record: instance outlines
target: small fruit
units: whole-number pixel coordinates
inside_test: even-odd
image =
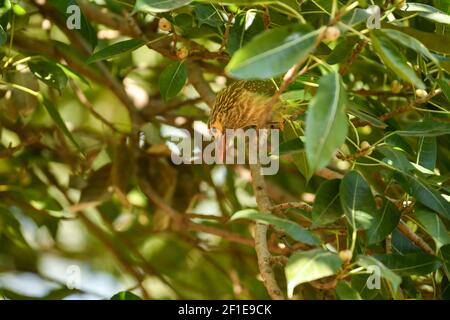
[[[171,22],[164,18],[161,18],[158,23],[158,26],[161,31],[171,31],[172,27]]]
[[[365,152],[364,153],[364,154],[369,155],[371,154],[373,150],[372,149],[371,144],[367,141],[362,141],[360,145],[360,149]]]
[[[178,49],[177,50],[176,54],[178,58],[178,59],[182,60],[186,58],[189,54],[189,52],[187,48],[183,47],[182,47]]]
[[[339,252],[339,256],[344,263],[349,263],[351,260],[353,255],[351,250],[343,250]]]
[[[426,91],[422,89],[416,89],[415,93],[417,97],[422,98],[426,98],[428,95],[427,91]]]
[[[324,35],[325,40],[328,40],[333,41],[339,38],[341,33],[339,29],[337,27],[333,26],[332,27],[328,27],[325,31],[325,37]]]
[[[400,9],[405,6],[406,2],[405,0],[394,0],[394,6],[399,9]]]
[[[391,83],[391,92],[395,94],[401,93],[400,92],[402,88],[402,85],[397,80],[393,80]]]

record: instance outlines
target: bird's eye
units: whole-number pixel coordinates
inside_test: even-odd
[[[216,136],[218,132],[217,128],[213,127],[209,129],[211,130],[210,131],[212,136]]]

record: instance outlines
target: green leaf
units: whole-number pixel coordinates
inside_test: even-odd
[[[319,88],[315,97],[311,100],[306,117],[306,126],[305,139],[306,153],[311,170],[314,172],[328,165],[336,150],[344,144],[348,128],[347,117],[345,111],[347,100],[339,73],[331,73],[322,77],[319,82]]]
[[[313,249],[315,250],[303,251],[298,251],[291,255],[285,268],[288,290],[288,295],[291,299],[293,292],[296,286],[303,283],[312,281],[333,275],[337,273],[342,265],[342,261],[338,255],[329,251],[321,249]]]
[[[369,244],[377,243],[385,239],[395,229],[399,222],[401,214],[397,208],[392,202],[387,199],[384,200],[383,206],[377,210],[374,216],[374,221],[370,228],[367,231],[367,236]]]
[[[445,226],[439,217],[436,213],[420,209],[415,211],[415,215],[417,218],[422,228],[432,237],[436,244],[437,250],[444,245],[450,244],[450,237],[447,230]]]
[[[27,62],[31,72],[40,80],[49,86],[55,88],[60,92],[66,87],[68,79],[64,72],[59,66],[52,62],[46,61],[41,61],[31,62]]]
[[[397,148],[393,148],[389,146],[382,146],[375,149],[382,153],[385,157],[382,161],[393,167],[399,171],[404,173],[408,173],[414,169],[413,165],[409,161],[406,156],[406,153],[401,150]]]
[[[327,58],[326,62],[332,65],[343,62],[344,61],[349,58],[359,39],[355,37],[346,38],[348,37],[344,38],[339,42],[331,53]]]
[[[387,37],[379,31],[371,31],[371,37],[373,46],[383,62],[391,69],[401,78],[405,81],[413,84],[418,88],[425,89],[425,86],[421,79],[417,76],[414,70],[407,64],[407,60],[394,43]]]
[[[352,288],[348,282],[340,280],[337,284],[336,287],[336,291],[337,297],[341,300],[362,300],[361,296],[360,296],[359,292]]]
[[[450,36],[448,35],[430,32],[425,32],[417,30],[412,28],[406,27],[400,27],[387,23],[382,23],[382,27],[385,29],[394,29],[400,31],[409,35],[419,40],[423,44],[430,50],[441,53],[446,54],[450,54]]]
[[[374,271],[373,267],[379,268],[382,277],[391,283],[394,292],[396,292],[400,285],[402,281],[401,277],[396,274],[380,261],[371,256],[358,256],[356,263],[360,266],[365,268],[372,272]]]
[[[140,12],[154,13],[157,12],[164,12],[176,9],[181,7],[187,5],[193,1],[191,0],[137,0],[134,7],[133,12],[134,13],[139,11]]]
[[[264,24],[262,16],[257,10],[248,10],[246,13],[239,14],[235,17],[235,21],[231,28],[230,28],[226,46],[227,50],[231,55],[250,41],[254,37],[260,33],[264,31]]]
[[[224,18],[221,16],[220,11],[219,11],[211,4],[196,3],[194,9],[196,16],[198,20],[198,27],[201,27],[203,23],[212,27],[217,27],[222,26],[225,22]]]
[[[450,244],[448,244],[443,246],[442,246],[439,251],[439,253],[443,261],[446,274],[448,279],[450,275]]]
[[[322,30],[313,30],[310,26],[304,25],[289,25],[267,31],[255,37],[247,44],[236,52],[231,59],[226,68],[226,72],[232,76],[239,79],[267,79],[281,74],[285,72],[295,64],[310,54],[315,47],[317,37]]]
[[[306,152],[303,150],[299,150],[296,152],[291,154],[291,156],[295,165],[299,171],[305,178],[307,181],[312,177],[313,173],[310,169],[308,163],[306,156]],[[288,120],[284,130],[283,135],[286,139],[299,139],[303,132],[299,121],[292,121]]]
[[[430,186],[424,181],[420,177],[416,177],[411,175],[400,174],[396,176],[399,183],[403,188],[407,192],[411,195],[415,197],[419,202],[438,213],[444,217],[450,220],[450,204],[440,193]]]
[[[290,154],[297,153],[303,150],[304,150],[304,144],[300,138],[297,138],[284,142],[279,145],[279,155],[285,155]]]
[[[423,121],[414,123],[408,126],[404,130],[396,131],[397,135],[406,136],[434,137],[439,136],[446,135],[450,134],[450,123],[441,122],[437,122],[430,120],[425,120]]]
[[[450,24],[450,15],[448,15],[432,6],[420,3],[414,3],[408,2],[402,9],[403,11],[408,12],[415,12],[419,14],[420,16],[432,21],[439,23],[448,24]]]
[[[6,43],[7,39],[7,34],[1,25],[0,26],[0,46]]]
[[[438,79],[437,81],[442,90],[443,93],[449,102],[450,102],[450,82],[449,80],[445,78],[440,78],[442,79]]]
[[[89,86],[91,85],[89,83],[86,79],[86,78],[79,73],[75,71],[69,67],[65,65],[58,63],[57,64],[63,71],[66,75],[66,76],[75,80],[77,80],[84,83]]]
[[[229,221],[234,221],[238,219],[248,219],[256,221],[261,223],[270,224],[283,231],[295,240],[303,243],[313,245],[317,245],[321,243],[318,237],[309,231],[303,228],[296,223],[292,221],[276,217],[272,215],[259,212],[253,209],[249,209],[245,210],[242,210],[235,213]]]
[[[313,207],[312,216],[314,226],[319,226],[328,224],[333,222],[339,219],[343,215],[343,211],[340,203],[339,196],[339,192],[340,180],[336,179],[337,180],[332,180],[326,181],[320,185],[316,195]]]
[[[371,115],[366,112],[359,110],[355,103],[350,103],[348,110],[348,113],[366,122],[375,127],[383,129],[387,127],[387,124],[386,124],[378,119],[374,116]]]
[[[46,98],[42,96],[39,96],[38,98],[53,120],[55,124],[61,131],[72,143],[78,150],[81,154],[83,154],[80,147],[76,141],[67,127],[61,116],[58,111],[52,103]]]
[[[375,222],[374,218],[377,214],[376,205],[370,187],[361,175],[356,171],[349,171],[344,177],[340,186],[340,197],[342,206],[349,222],[353,229],[369,229]]]
[[[136,295],[131,292],[127,291],[123,291],[121,292],[120,292],[111,297],[111,300],[143,300],[138,296]]]
[[[162,96],[166,101],[176,96],[182,89],[187,79],[187,68],[183,62],[174,62],[166,67],[162,72],[159,78],[159,83],[160,91]]]
[[[374,257],[382,263],[388,268],[397,274],[401,276],[418,275],[426,275],[438,269],[442,264],[437,257],[429,255],[424,253],[419,252],[417,253],[412,253],[403,255],[397,254],[387,254],[375,255]]]
[[[87,63],[89,64],[94,62],[103,60],[108,59],[114,56],[130,51],[132,51],[141,47],[147,43],[143,40],[139,39],[130,39],[113,44],[94,53],[92,56],[88,58]]]
[[[397,30],[391,29],[383,29],[379,31],[379,32],[388,37],[392,40],[399,43],[404,46],[411,49],[424,56],[437,65],[439,65],[439,60],[429,51],[427,47],[418,40],[411,36],[407,34]]]
[[[96,47],[97,43],[97,35],[96,31],[90,24],[84,15],[82,10],[80,10],[80,29],[68,30],[71,32],[76,32],[91,45],[92,50]],[[76,11],[72,12],[67,10],[69,7],[73,7],[80,8],[76,0],[49,0],[50,3],[55,7],[63,22],[64,27],[66,27],[66,22],[73,17],[77,17],[73,15],[79,13]]]
[[[418,145],[418,154],[417,163],[423,167],[432,171],[436,168],[437,152],[437,142],[436,137],[420,137]]]

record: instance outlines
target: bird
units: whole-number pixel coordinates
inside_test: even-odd
[[[250,127],[261,129],[271,127],[275,127],[278,123],[282,129],[282,111],[283,103],[278,100],[272,101],[273,94],[277,91],[277,87],[274,82],[261,80],[238,80],[223,89],[217,94],[208,122],[208,127],[211,131],[212,135],[218,142],[218,150],[219,156],[222,160],[226,143],[224,136],[227,129],[244,129]]]
[[[271,122],[273,115],[273,110],[276,104],[273,107],[271,102],[273,94],[277,89],[274,83],[270,81],[254,80],[240,80],[234,82],[219,92],[216,97],[208,122],[208,127],[219,134],[223,134],[226,129],[236,129],[254,126],[258,129],[266,127]]]

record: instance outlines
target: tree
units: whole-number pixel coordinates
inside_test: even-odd
[[[0,0],[1,81],[0,218],[0,294],[5,298],[59,299],[76,294],[95,294],[116,299],[208,299],[445,299],[449,297],[450,261],[450,152],[450,4],[449,0],[398,1],[340,1],[176,0],[170,1]],[[236,80],[269,80],[276,86],[269,103],[282,103],[280,144],[278,149],[280,168],[275,175],[261,175],[261,164],[175,164],[173,160],[174,134],[204,132],[217,92]],[[28,275],[54,284],[38,296],[20,289],[13,280]],[[82,280],[104,273],[116,285],[106,293]]]

